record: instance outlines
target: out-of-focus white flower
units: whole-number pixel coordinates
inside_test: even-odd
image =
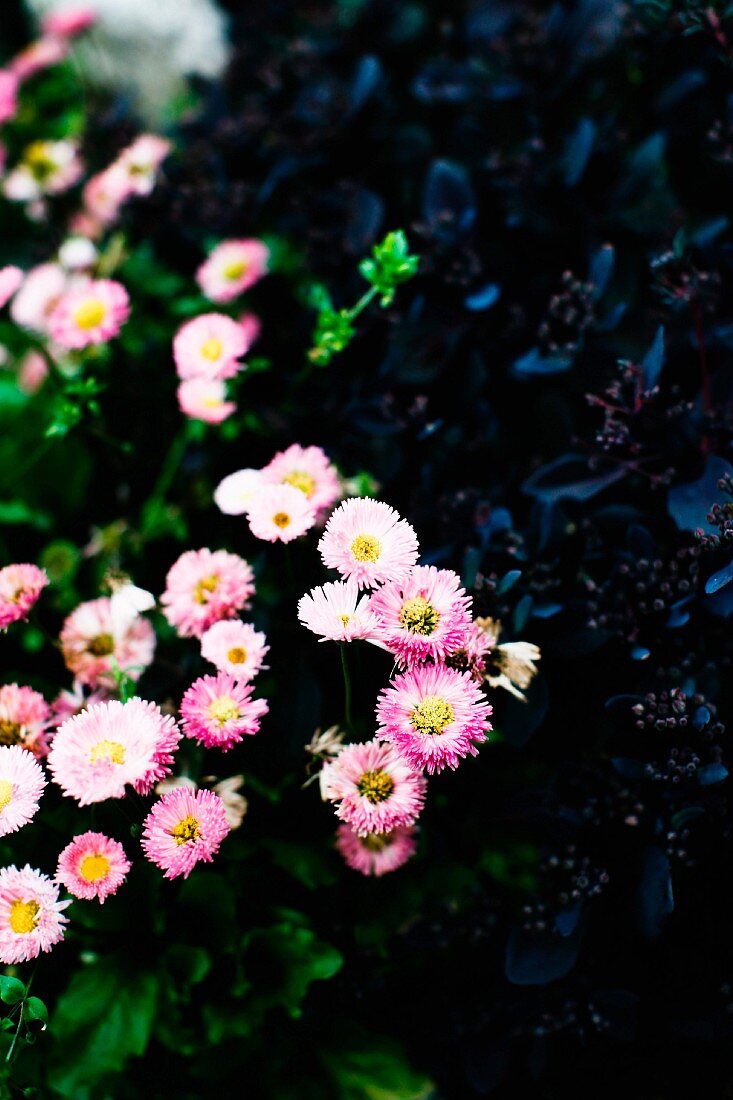
[[[67,238],[59,248],[58,257],[60,264],[68,271],[82,271],[90,268],[96,263],[98,256],[97,248],[92,241],[85,237],[76,236]]]
[[[114,579],[109,582],[112,589],[111,602],[111,612],[112,622],[115,633],[119,632],[124,633],[130,625],[140,614],[153,608],[156,602],[153,594],[146,590],[136,586],[126,579]]]

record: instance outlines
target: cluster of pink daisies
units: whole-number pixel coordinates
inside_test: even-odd
[[[457,767],[463,757],[476,754],[491,727],[489,720],[491,709],[482,692],[487,656],[494,640],[471,614],[471,602],[454,571],[418,564],[418,541],[414,530],[389,504],[367,499],[347,499],[328,518],[319,546],[324,565],[339,572],[341,579],[321,585],[299,600],[299,620],[322,640],[349,643],[361,638],[391,653],[397,673],[382,692],[376,706],[376,738],[365,743],[342,745],[340,736],[332,736],[319,755],[325,759],[319,778],[323,798],[334,803],[340,822],[336,844],[349,865],[363,873],[379,875],[401,866],[415,850],[415,823],[425,803],[428,775]]]
[[[255,697],[253,684],[268,651],[265,635],[240,618],[254,594],[254,576],[248,563],[233,553],[204,549],[183,553],[170,569],[161,602],[165,616],[181,638],[197,638],[203,658],[216,672],[198,677],[185,691],[176,717],[141,697],[117,698],[121,683],[134,683],[153,659],[156,644],[153,626],[143,615],[155,605],[153,595],[125,581],[115,581],[111,595],[82,603],[65,619],[59,639],[62,656],[75,681],[50,704],[29,686],[7,684],[0,687],[0,837],[14,832],[33,821],[49,781],[81,807],[125,798],[130,788],[139,796],[158,794],[142,824],[141,852],[169,878],[187,876],[199,861],[211,862],[228,832],[240,823],[246,803],[238,792],[242,777],[232,777],[204,790],[186,775],[172,775],[177,753],[184,736],[206,747],[226,751],[258,731],[268,703]],[[62,939],[67,921],[61,887],[78,899],[103,901],[123,884],[132,864],[119,840],[94,830],[75,835],[60,853],[53,878],[29,866],[0,868],[0,962],[9,965],[35,957]],[[30,564],[14,564],[0,570],[0,626],[5,628],[27,617],[49,581],[43,571]]]

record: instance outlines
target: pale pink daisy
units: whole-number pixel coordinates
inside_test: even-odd
[[[93,704],[108,701],[109,697],[104,689],[89,690],[79,681],[75,679],[71,689],[62,690],[51,703],[50,724],[55,730],[68,719],[80,713]]]
[[[345,822],[338,827],[336,837],[336,847],[349,867],[367,876],[379,876],[395,870],[404,865],[416,851],[415,826],[397,827],[390,832],[360,836]]]
[[[165,616],[170,624],[177,629],[179,635],[201,637],[208,628],[220,620],[234,618],[239,611],[249,607],[254,590],[254,574],[249,564],[239,556],[225,551],[212,551],[207,548],[185,551],[170,568],[166,580],[166,589],[161,598]]]
[[[131,194],[129,177],[112,165],[91,177],[84,186],[82,195],[86,213],[92,219],[92,223],[77,223],[78,229],[85,228],[89,236],[99,236],[99,227],[108,226],[118,217],[121,206]]]
[[[427,785],[426,779],[403,759],[392,745],[374,740],[368,743],[345,745],[333,760],[323,765],[319,786],[325,800],[337,803],[336,815],[361,835],[387,832],[397,826],[413,824],[423,807]]]
[[[316,446],[302,447],[296,443],[279,453],[261,471],[263,480],[272,484],[288,484],[299,490],[305,495],[313,509],[318,510],[331,507],[341,494],[341,487],[338,472],[321,448]]]
[[[246,348],[245,354],[256,341],[259,337],[261,332],[261,323],[258,317],[254,314],[250,312],[245,312],[239,318],[239,322],[245,334]]]
[[[24,82],[37,73],[45,70],[63,61],[68,55],[68,47],[65,41],[57,37],[51,36],[44,36],[31,43],[16,55],[10,63],[10,69],[12,73],[20,82]]]
[[[108,596],[81,603],[65,620],[60,636],[63,657],[67,667],[77,680],[93,687],[113,688],[116,683],[114,667],[136,681],[152,661],[155,650],[155,635],[152,625],[140,615],[124,622],[113,614],[113,602]]]
[[[17,745],[5,746],[0,746],[0,837],[15,831],[32,820],[37,810],[46,782],[43,770],[32,754]]]
[[[10,308],[10,315],[14,322],[20,326],[44,333],[48,332],[50,316],[67,288],[68,276],[62,267],[55,263],[45,263],[31,269],[26,275],[22,285],[13,298]]]
[[[243,364],[237,362],[245,352],[247,345],[245,333],[241,325],[227,315],[209,312],[183,324],[176,333],[173,342],[173,353],[179,378],[186,380],[197,378],[210,381],[230,378],[237,374]]]
[[[262,667],[265,655],[269,650],[264,633],[258,631],[250,624],[235,619],[217,622],[204,633],[201,639],[201,652],[204,659],[212,663],[220,670],[228,673],[239,681],[251,681]]]
[[[14,295],[21,286],[23,279],[23,272],[19,267],[12,265],[8,265],[0,268],[0,308],[3,308]]]
[[[209,748],[219,748],[226,751],[245,737],[253,735],[259,731],[261,718],[269,709],[266,700],[252,698],[253,688],[224,672],[219,672],[216,676],[206,675],[196,680],[184,694],[180,709],[183,729],[186,736]]]
[[[0,569],[0,630],[4,630],[12,623],[26,618],[29,612],[37,601],[42,591],[49,583],[46,572],[30,563],[15,563]]]
[[[125,796],[125,788],[128,783],[140,794],[147,794],[157,781],[168,775],[181,734],[173,718],[163,714],[158,706],[134,696],[125,703],[116,700],[92,705],[60,726],[54,738],[48,758],[48,766],[54,780],[67,796],[74,798],[82,805]]]
[[[255,239],[227,240],[218,245],[199,268],[196,274],[197,281],[204,295],[212,301],[222,303],[231,301],[266,275],[270,251],[262,241]]]
[[[0,962],[6,965],[14,965],[35,958],[42,952],[47,952],[63,938],[66,919],[62,912],[71,901],[60,901],[58,886],[45,875],[27,865],[19,870],[15,865],[0,869]]]
[[[31,349],[22,357],[17,376],[18,388],[24,393],[31,395],[37,392],[45,382],[49,374],[48,362],[41,353]]]
[[[32,203],[46,196],[62,193],[78,182],[84,170],[77,143],[69,140],[36,140],[26,147],[19,162],[5,177],[2,183],[3,192],[10,201]]]
[[[361,589],[388,581],[401,579],[416,562],[418,554],[418,540],[413,529],[395,510],[385,503],[363,498],[354,498],[345,501],[331,514],[318,547],[325,565],[336,569],[346,579],[354,579]]]
[[[377,706],[377,717],[380,724],[377,736],[393,743],[400,754],[415,768],[426,768],[430,775],[447,767],[455,769],[463,756],[477,755],[476,744],[483,742],[491,726],[489,720],[491,709],[481,690],[469,674],[438,665],[415,666],[397,677],[381,693]]]
[[[156,184],[158,170],[171,150],[171,142],[154,134],[141,134],[120,153],[111,167],[112,171],[121,173],[126,179],[129,195],[144,196],[150,194]]]
[[[319,636],[321,641],[330,640],[344,642],[376,636],[380,629],[379,619],[369,609],[369,598],[366,594],[360,597],[359,588],[354,580],[331,582],[315,588],[301,598],[298,604],[298,618],[304,626]]]
[[[228,400],[225,382],[220,380],[210,380],[202,378],[194,378],[180,383],[177,390],[177,397],[181,411],[191,419],[198,420],[208,423],[217,424],[221,423],[234,413],[237,408],[236,403]]]
[[[42,20],[41,28],[44,34],[63,38],[74,38],[93,26],[97,19],[97,13],[91,5],[80,4],[67,7],[47,13]]]
[[[75,897],[85,900],[98,899],[102,905],[107,896],[113,895],[124,881],[131,866],[120,843],[100,832],[89,831],[75,837],[60,853],[55,879]]]
[[[11,746],[17,745],[39,757],[46,756],[48,749],[47,732],[50,722],[50,708],[43,696],[38,692],[29,687],[12,683],[0,686],[0,745]]]
[[[5,69],[0,68],[0,126],[15,116],[17,106],[18,78],[16,74]]]
[[[417,565],[402,580],[386,582],[372,594],[369,607],[381,624],[380,639],[403,666],[430,660],[442,661],[447,652],[461,643],[471,623],[469,611],[471,600],[461,585],[458,575],[452,571]]]
[[[303,493],[289,485],[263,485],[253,496],[248,505],[247,517],[252,534],[259,539],[271,542],[281,541],[286,543],[306,533],[316,522],[315,512]]]
[[[230,830],[221,798],[211,791],[201,790],[194,792],[179,787],[156,802],[145,819],[141,843],[146,857],[165,872],[164,878],[172,879],[182,874],[186,879],[198,861],[211,862],[221,843]]]
[[[73,288],[63,295],[50,316],[49,323],[51,336],[64,348],[79,349],[92,345],[104,343],[117,336],[129,315],[129,298],[126,290],[120,283],[113,280],[88,280],[82,285]]]
[[[247,512],[249,505],[255,494],[262,486],[262,476],[260,471],[252,468],[245,468],[228,475],[220,482],[214,493],[214,500],[221,512],[230,515],[241,515]]]

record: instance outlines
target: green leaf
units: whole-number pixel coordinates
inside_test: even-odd
[[[128,955],[109,957],[78,971],[57,1003],[52,1019],[55,1048],[51,1070],[55,1090],[63,1096],[78,1097],[83,1090],[122,1070],[130,1056],[141,1056],[147,1048],[155,1017],[159,991],[159,976],[152,970],[138,971],[133,969]]]
[[[268,928],[256,929],[246,937],[247,951],[244,970],[249,974],[249,966],[258,974],[268,974],[270,987],[257,990],[257,1003],[260,1010],[281,1005],[294,1017],[300,1016],[300,1006],[312,982],[331,979],[343,966],[343,956],[335,947],[319,939],[310,928],[299,926],[290,921],[285,921]]]
[[[0,524],[26,524],[42,531],[48,531],[51,526],[51,519],[46,513],[28,506],[25,502],[18,500],[0,501]]]
[[[0,975],[0,999],[8,1005],[13,1005],[23,1000],[25,996],[26,990],[24,983],[16,978],[4,975]]]
[[[361,1032],[356,1037],[346,1034],[340,1037],[340,1041],[321,1053],[322,1060],[333,1081],[339,1100],[427,1100],[436,1094],[433,1085],[428,1078],[412,1069],[399,1045],[386,1038]]]
[[[28,1024],[33,1023],[39,1025],[38,1030],[45,1030],[48,1023],[48,1011],[44,1002],[40,998],[32,996],[26,999],[23,1008],[23,1017],[24,1023]]]

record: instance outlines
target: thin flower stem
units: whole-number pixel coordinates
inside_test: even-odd
[[[174,437],[162,466],[151,495],[144,506],[143,513],[148,516],[152,514],[163,505],[167,494],[183,459],[187,447],[192,437],[191,422],[187,422],[181,430]]]
[[[351,712],[351,685],[346,648],[346,643],[339,643],[342,669],[344,681],[344,702],[345,724],[350,733],[353,727]]]
[[[348,310],[348,317],[351,322],[362,313],[365,308],[374,300],[378,293],[376,287],[371,287],[357,302],[352,308]]]

